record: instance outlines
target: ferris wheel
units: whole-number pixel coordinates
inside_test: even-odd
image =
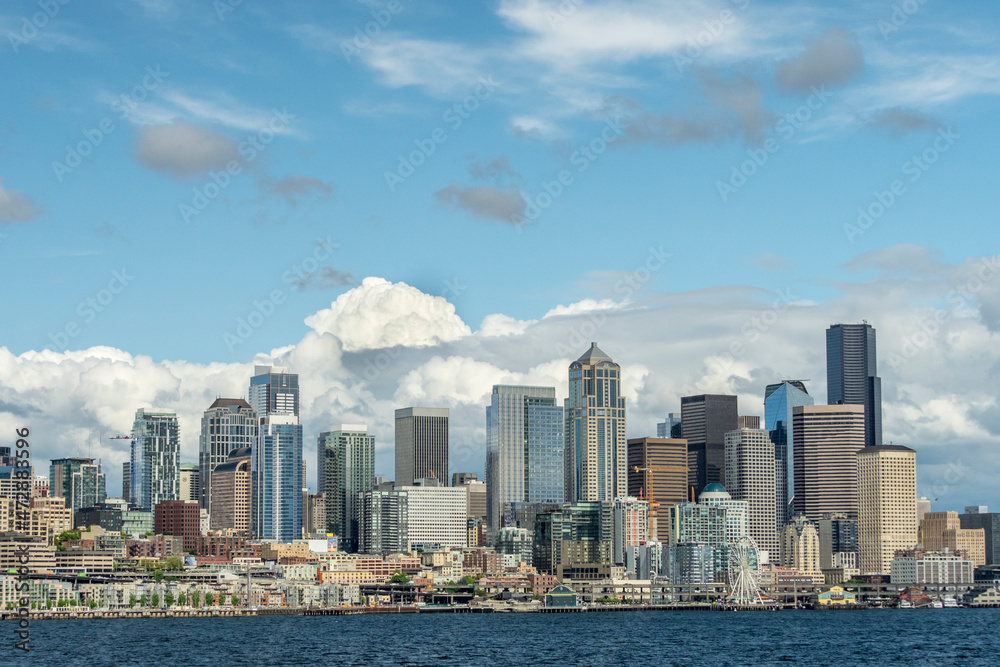
[[[756,544],[750,537],[745,536],[729,545],[728,580],[731,590],[728,600],[732,605],[745,606],[763,604],[759,580],[759,552]]]

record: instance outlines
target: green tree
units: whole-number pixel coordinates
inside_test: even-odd
[[[154,572],[154,580],[158,582],[162,581],[164,576],[163,571],[160,569],[156,569]]]
[[[151,599],[151,603],[152,607],[157,608],[160,606],[160,597],[158,592],[153,592]]]
[[[410,584],[410,579],[406,577],[407,576],[397,569],[393,574],[388,583],[397,584]]]
[[[181,606],[186,606],[187,604],[187,597],[185,593],[180,593],[178,599],[178,605]]]
[[[67,598],[63,598],[59,600],[58,606],[61,607],[65,607],[69,606],[69,602]]]
[[[140,598],[140,606],[142,607],[146,607],[148,602],[148,598],[147,594],[143,593]]]
[[[239,598],[238,595],[234,594],[231,597],[231,602],[232,606],[238,606],[239,602]]]
[[[50,599],[46,601],[46,605],[47,609],[52,609],[54,605],[54,602]]]
[[[64,531],[54,538],[54,543],[58,551],[65,551],[65,547],[62,546],[62,542],[68,540],[76,540],[80,539],[81,532],[78,530],[68,530]]]
[[[206,606],[212,606],[214,603],[215,597],[213,593],[211,592],[207,592],[205,596],[205,600]]]
[[[487,594],[487,592],[485,589],[477,588],[474,591],[474,595],[477,597],[481,597],[485,598]]]
[[[460,583],[467,585],[471,585],[477,582],[476,581],[472,576],[467,575],[460,580]]]
[[[95,600],[91,599],[88,604],[89,608],[92,610],[96,608],[97,607],[97,603]]]
[[[35,611],[37,602],[31,602],[30,609]]]
[[[191,598],[192,600],[192,606],[196,608],[200,606],[200,598],[201,596],[200,591],[196,590],[192,594]]]
[[[167,607],[173,606],[175,601],[174,596],[172,592],[168,590],[165,595],[165,603]]]
[[[136,602],[136,597],[134,594],[130,594],[129,599],[129,607],[131,608],[135,606]]]
[[[182,571],[184,568],[184,559],[178,555],[172,555],[163,560],[163,568],[168,571]]]

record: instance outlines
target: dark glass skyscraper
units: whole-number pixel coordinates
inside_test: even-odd
[[[876,330],[865,321],[861,324],[838,324],[830,326],[826,332],[827,354],[827,392],[828,404],[846,404],[863,405],[865,409],[865,446],[881,446],[882,440],[881,379],[877,376],[876,361]]]
[[[766,386],[764,403],[765,409],[765,421],[764,426],[775,446],[776,504],[779,532],[791,517],[791,510],[789,504],[791,500],[791,491],[794,487],[792,458],[793,450],[792,412],[795,407],[814,404],[814,399],[809,394],[803,382],[798,380],[787,380]]]
[[[733,395],[698,395],[681,398],[682,436],[687,440],[689,476],[689,486],[693,486],[696,498],[709,483],[722,483],[725,463],[725,433],[738,429],[737,397]]]

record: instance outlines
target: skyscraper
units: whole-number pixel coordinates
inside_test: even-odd
[[[378,554],[384,556],[409,550],[408,513],[408,495],[406,491],[373,490],[360,494],[359,525],[359,552],[365,554]]]
[[[779,512],[776,506],[775,479],[776,481],[774,445],[767,431],[762,429],[743,428],[725,433],[725,486],[734,499],[748,502],[748,533],[761,550],[766,550],[773,558],[779,551],[779,532],[784,525],[784,508]]]
[[[375,464],[375,437],[368,434],[366,425],[343,424],[333,431],[321,433],[318,437],[317,450],[317,470],[318,492],[324,495],[326,507],[326,532],[337,534],[341,550],[352,552],[358,550],[358,509],[359,495],[374,488]]]
[[[865,321],[861,324],[838,324],[830,326],[826,333],[827,355],[827,401],[830,405],[839,404],[863,405],[865,409],[865,446],[882,445],[881,379],[877,376],[876,363],[876,330]]]
[[[795,406],[793,414],[794,511],[805,515],[809,521],[819,521],[825,513],[842,512],[853,518],[857,518],[857,452],[864,447],[864,407],[860,405]]]
[[[708,483],[723,483],[725,460],[725,433],[738,428],[737,397],[732,395],[698,395],[681,398],[682,433],[688,444],[689,486],[694,487],[694,494],[699,494]]]
[[[675,504],[689,500],[688,485],[687,445],[686,440],[674,438],[645,438],[627,439],[627,495],[646,499],[650,504],[651,519],[655,509],[656,527],[655,540],[667,544],[669,537],[669,526],[666,519],[668,509]]]
[[[777,529],[779,533],[791,516],[789,504],[794,487],[792,454],[794,449],[793,444],[792,413],[795,407],[814,404],[814,399],[808,392],[802,380],[786,380],[779,383],[768,385],[765,391],[764,405],[765,409],[764,427],[774,445],[775,465],[775,505],[778,516]]]
[[[916,503],[916,480],[915,451],[904,446],[886,445],[863,448],[857,452],[858,538],[858,563],[862,574],[889,574],[895,551],[911,549],[917,542],[918,534]]]
[[[435,477],[446,487],[449,482],[449,410],[445,408],[409,407],[395,410],[395,483],[397,487],[411,485],[418,479]]]
[[[212,473],[215,467],[227,461],[230,453],[236,449],[251,448],[259,431],[258,413],[243,398],[217,398],[205,412],[201,420],[201,429],[199,439],[199,464],[200,486],[198,500],[202,508],[207,510],[211,515],[212,481]]]
[[[502,505],[509,502],[529,502],[562,503],[564,499],[564,421],[563,407],[556,405],[555,388],[548,387],[493,385],[490,405],[486,407],[487,445],[486,470],[487,512],[487,524],[492,535],[496,534],[501,526]]]
[[[258,414],[259,428],[252,450],[252,466],[251,532],[256,539],[270,539],[289,542],[302,536],[302,427],[299,421],[299,390],[298,375],[279,367],[257,366],[249,387],[249,405]]]
[[[233,530],[249,536],[251,521],[251,450],[249,446],[232,451],[225,462],[215,466],[212,472],[210,526],[212,530]]]
[[[159,502],[179,499],[179,477],[180,455],[179,428],[175,412],[147,410],[141,408],[136,411],[131,433],[130,488],[130,503],[152,511]]]
[[[179,499],[183,501],[200,503],[201,492],[200,491],[200,480],[199,465],[192,463],[184,463],[180,465],[179,490]]]
[[[106,500],[105,476],[101,470],[101,465],[92,458],[76,458],[51,459],[49,475],[49,497],[62,497],[65,501],[65,507],[70,509],[73,514],[80,509],[93,506]]]
[[[669,413],[664,422],[657,423],[657,433],[656,437],[661,438],[667,438],[678,439],[682,438],[682,423],[681,416],[676,413]]]
[[[569,396],[565,401],[565,474],[564,493],[567,501],[611,501],[616,497],[625,495],[627,487],[626,470],[626,402],[622,394],[620,366],[604,353],[594,341],[586,352],[569,366]]]

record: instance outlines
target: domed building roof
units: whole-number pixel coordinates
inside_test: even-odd
[[[731,495],[726,490],[722,484],[716,483],[711,483],[706,485],[698,497],[699,502],[703,502],[703,499],[726,500],[731,500]]]
[[[718,492],[726,492],[726,490],[722,484],[718,483],[711,483],[704,487],[703,492],[713,493]]]

